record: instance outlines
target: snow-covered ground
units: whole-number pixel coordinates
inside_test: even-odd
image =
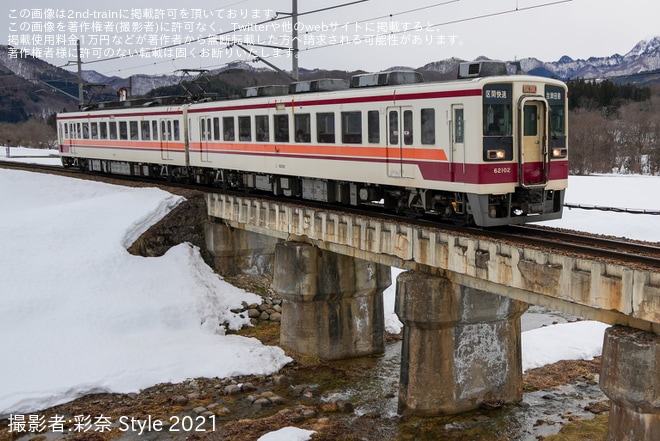
[[[33,412],[95,391],[132,392],[162,382],[175,382],[196,377],[221,377],[275,372],[291,360],[278,348],[265,346],[253,339],[223,334],[226,328],[236,329],[247,321],[229,311],[245,301],[252,302],[258,297],[229,285],[204,264],[197,250],[186,243],[175,247],[162,257],[146,258],[129,255],[125,247],[181,201],[178,197],[156,189],[123,187],[49,175],[0,169],[0,238],[0,333],[3,337],[3,361],[0,365],[0,415]],[[543,327],[523,333],[523,368],[528,369],[564,359],[589,359],[600,354],[605,324],[588,321]],[[656,209],[660,207],[660,177],[598,176],[571,178],[566,202],[616,207]],[[660,242],[660,216],[643,215],[567,209],[562,220],[545,223],[551,226]],[[0,160],[15,160],[14,155],[27,162],[60,163],[58,158],[35,158],[34,150],[11,148],[11,158],[5,158],[5,148],[0,149]],[[393,313],[394,287],[385,291],[387,331],[397,333],[401,325]],[[283,439],[309,440],[310,433],[290,429],[279,438],[277,433],[269,434],[269,441]]]

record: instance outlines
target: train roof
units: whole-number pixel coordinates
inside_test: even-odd
[[[216,107],[220,103],[246,103],[257,98],[264,98],[273,102],[302,102],[325,96],[329,98],[341,96],[388,95],[394,92],[398,94],[406,90],[426,90],[431,89],[458,90],[475,88],[475,84],[499,83],[512,81],[541,82],[558,85],[565,84],[559,80],[529,75],[508,75],[505,63],[488,61],[479,61],[468,63],[461,63],[457,79],[429,82],[425,82],[420,72],[399,70],[354,75],[349,81],[341,79],[327,78],[294,82],[289,85],[258,86],[244,89],[242,97],[230,98],[211,95],[198,96],[193,99],[187,97],[177,96],[131,99],[124,101],[103,102],[68,113],[86,113],[107,110],[135,112],[142,108],[167,107],[172,110],[187,105],[192,108]]]

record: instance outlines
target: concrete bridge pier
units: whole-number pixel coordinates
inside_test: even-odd
[[[606,329],[603,348],[600,387],[611,400],[611,406],[608,435],[608,441],[660,440],[660,335],[624,326],[617,326]]]
[[[206,246],[213,257],[215,270],[224,276],[235,276],[241,274],[248,274],[258,276],[272,275],[275,249],[275,244],[281,241],[277,238],[240,229],[233,228],[223,223],[208,222],[205,226]]]
[[[384,327],[383,292],[391,283],[390,267],[319,249],[308,243],[286,242],[276,245],[273,284],[274,289],[283,298],[280,344],[299,353],[315,355],[325,360],[342,359],[384,353]]]
[[[414,272],[405,272],[398,275],[395,311],[404,324],[398,410],[402,415],[432,416],[454,414],[474,409],[485,403],[516,402],[522,400],[521,315],[529,307],[526,303],[455,284],[446,277]]]

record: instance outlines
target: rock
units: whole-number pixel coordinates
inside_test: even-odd
[[[169,399],[174,404],[179,406],[183,406],[187,405],[189,401],[188,397],[181,395]]]
[[[193,409],[193,412],[198,415],[200,415],[208,411],[207,410],[205,407],[197,407]]]
[[[293,388],[294,393],[298,395],[302,395],[305,391],[306,390],[306,386],[302,385],[298,385]]]
[[[297,414],[295,414],[290,417],[289,418],[290,421],[294,423],[299,423],[303,421],[304,421],[305,417],[303,415]]]
[[[281,322],[281,313],[277,312],[274,312],[274,313],[270,315],[269,320],[273,322]]]
[[[255,308],[256,309],[248,309],[247,314],[248,312],[248,317],[252,318],[256,318],[260,316],[260,314],[259,310]]]
[[[270,400],[266,398],[259,398],[253,402],[253,406],[258,407],[267,407],[271,405],[272,404]]]
[[[201,395],[199,392],[195,392],[188,394],[187,397],[190,401],[193,401],[199,399]]]
[[[275,396],[269,398],[269,400],[272,404],[277,406],[286,404],[286,400],[280,396],[275,395]]]
[[[239,385],[235,384],[230,384],[224,388],[224,394],[227,395],[236,395],[241,393],[241,389]]]
[[[281,313],[282,311],[282,310],[281,306],[277,305],[275,305],[274,307],[273,305],[273,310],[278,313]]]
[[[241,385],[242,392],[249,392],[257,390],[256,386],[255,386],[250,382],[246,382]]]
[[[283,375],[276,375],[272,378],[274,386],[286,386],[291,384],[291,380],[290,377]]]
[[[302,415],[306,418],[312,418],[316,415],[316,411],[313,409],[309,409],[309,408],[303,410]]]
[[[265,321],[269,320],[270,316],[269,314],[264,311],[264,313],[263,311],[259,317],[260,320]]]
[[[344,413],[352,413],[354,412],[354,408],[353,404],[344,400],[337,400],[335,404],[336,404],[337,408],[338,411]]]

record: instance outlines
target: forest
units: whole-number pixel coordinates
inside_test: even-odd
[[[569,161],[571,174],[582,175],[597,173],[612,173],[660,175],[660,86],[640,88],[630,84],[618,85],[608,80],[600,82],[580,80],[572,80],[567,83],[569,87]]]

